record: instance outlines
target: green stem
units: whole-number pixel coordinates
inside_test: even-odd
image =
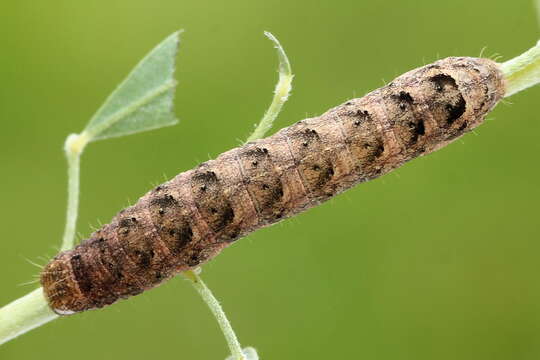
[[[80,134],[82,135],[72,134],[67,137],[65,145],[65,149],[68,165],[68,198],[66,216],[66,223],[62,242],[61,251],[69,250],[74,246],[74,242],[76,229],[76,224],[78,215],[80,183],[80,156],[84,148],[88,142],[88,138],[85,133]]]
[[[41,287],[1,308],[0,309],[0,344],[4,343],[14,338],[59,317],[50,308],[43,294]],[[72,134],[67,137],[65,144],[65,149],[68,165],[68,202],[66,216],[66,224],[61,248],[61,252],[67,250],[73,247],[74,243],[79,201],[80,167],[80,156],[89,139],[84,132],[80,135]]]
[[[45,300],[42,288],[41,287],[1,308],[0,309],[0,345],[14,338],[59,317],[50,308]]]
[[[221,306],[210,290],[195,271],[187,271],[182,274],[193,283],[192,284],[209,308],[216,319],[224,335],[229,348],[232,355],[235,360],[245,360],[245,358],[240,344],[229,321],[226,316]]]
[[[290,92],[293,77],[290,64],[285,52],[278,40],[269,31],[264,34],[274,43],[278,53],[279,65],[279,78],[274,92],[274,96],[270,106],[261,120],[253,132],[245,142],[249,142],[257,140],[263,137],[272,126],[274,122],[288,98]],[[222,308],[219,303],[212,293],[195,271],[185,271],[184,276],[191,281],[193,285],[212,312],[218,323],[223,333],[232,355],[232,359],[237,360],[245,360],[246,358],[235,333]],[[256,358],[256,351],[250,347],[245,350],[250,354],[252,358]]]
[[[501,68],[506,80],[506,92],[505,97],[508,97],[520,91],[540,83],[540,40],[535,46],[524,53],[506,62],[501,64]]]
[[[274,92],[274,96],[270,106],[253,132],[245,142],[250,142],[262,138],[272,126],[272,125],[288,98],[291,88],[293,77],[290,64],[285,52],[278,40],[269,32],[265,32],[265,35],[274,43],[278,53],[279,63],[279,79]]]

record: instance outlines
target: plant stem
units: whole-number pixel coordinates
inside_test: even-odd
[[[1,344],[59,317],[50,308],[43,294],[43,290],[41,287],[1,308],[0,309],[0,344]],[[65,144],[65,149],[68,165],[68,202],[66,216],[66,224],[61,248],[61,252],[67,250],[73,247],[74,243],[79,202],[80,164],[80,156],[89,139],[84,132],[80,135],[72,134],[67,137]]]
[[[84,132],[80,135],[72,134],[67,137],[65,144],[65,149],[68,165],[68,198],[66,216],[66,223],[61,247],[61,251],[69,250],[73,247],[74,243],[79,204],[80,174],[80,156],[89,139]]]
[[[274,92],[274,96],[270,106],[261,120],[253,132],[246,141],[247,142],[258,140],[264,136],[272,126],[274,122],[288,98],[293,78],[290,63],[284,50],[278,40],[269,32],[263,33],[274,43],[278,53],[279,65],[279,78]],[[203,300],[208,306],[215,317],[223,333],[231,353],[234,360],[244,360],[246,359],[236,335],[221,306],[210,290],[205,284],[195,271],[187,271],[182,274],[190,280],[195,288],[201,296]],[[256,354],[255,350],[250,348],[248,351]]]
[[[540,83],[540,40],[537,44],[526,52],[512,59],[501,64],[501,68],[506,80],[506,92],[505,97],[508,97],[520,91]]]
[[[195,271],[187,271],[182,274],[193,283],[192,284],[209,308],[216,319],[224,335],[229,348],[232,355],[235,360],[245,360],[241,346],[228,319],[227,318],[221,306],[210,290]]]
[[[0,309],[0,345],[14,338],[46,323],[59,317],[50,308],[44,297],[42,288],[41,287],[1,308]]]
[[[278,53],[279,63],[279,79],[274,92],[274,96],[270,106],[253,132],[245,142],[250,142],[262,138],[271,127],[274,121],[278,115],[288,98],[293,78],[290,63],[284,50],[278,40],[269,32],[265,32],[265,35],[274,43]]]
[[[284,104],[288,99],[293,77],[290,64],[285,52],[278,40],[269,32],[263,33],[274,43],[278,53],[279,65],[279,78],[274,92],[274,96],[270,106],[261,120],[253,132],[245,142],[255,141],[263,137],[271,127],[281,110]],[[196,272],[192,271],[187,271],[182,274],[193,283],[193,285],[208,306],[215,317],[223,333],[234,360],[244,360],[246,359],[236,335],[221,306],[218,301]],[[256,353],[254,349],[250,349],[249,351]]]

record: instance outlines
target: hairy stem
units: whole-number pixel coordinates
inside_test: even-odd
[[[50,308],[44,296],[42,287],[41,287],[1,308],[0,309],[0,344],[1,344],[59,317]],[[79,203],[80,163],[80,156],[84,148],[88,142],[88,138],[84,133],[80,135],[72,134],[67,137],[65,144],[65,149],[68,165],[68,200],[66,216],[66,223],[61,247],[61,251],[67,250],[73,247],[74,243]]]
[[[79,135],[75,134],[70,134],[66,140],[65,149],[68,165],[68,199],[66,215],[66,223],[61,248],[61,252],[72,248],[74,243],[79,204],[80,172],[80,156],[87,142],[87,137],[83,134]]]
[[[231,353],[235,360],[245,360],[240,344],[235,333],[222,308],[218,300],[214,296],[210,290],[195,271],[187,271],[182,274],[193,283],[192,284],[207,305],[216,319],[223,333]]]
[[[274,96],[270,106],[261,120],[253,132],[248,138],[246,142],[254,141],[263,137],[272,126],[275,120],[288,98],[291,88],[293,77],[289,60],[284,50],[278,40],[269,32],[265,32],[265,35],[274,43],[278,53],[279,63],[279,79],[274,92]]]
[[[0,311],[0,345],[14,338],[59,317],[49,307],[44,297],[42,288],[41,287],[1,308]]]
[[[279,65],[279,78],[274,93],[273,101],[263,117],[253,132],[245,142],[255,141],[265,136],[280,112],[284,104],[288,99],[293,77],[289,60],[284,50],[278,40],[269,31],[264,34],[274,43],[278,53]],[[183,275],[189,279],[213,313],[223,333],[234,360],[244,360],[245,357],[235,333],[232,327],[219,303],[210,290],[196,273],[192,271],[187,271]],[[254,349],[248,350],[256,354]]]
[[[508,97],[518,92],[540,83],[540,40],[537,44],[526,52],[512,59],[501,64],[501,68],[506,80],[506,92],[505,97]]]

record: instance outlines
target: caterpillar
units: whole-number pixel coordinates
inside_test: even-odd
[[[387,85],[360,98],[350,100],[317,117],[301,120],[269,137],[240,146],[177,176],[145,194],[136,204],[119,212],[108,225],[102,227],[73,249],[58,254],[42,269],[41,282],[49,305],[57,314],[65,315],[106,306],[159,285],[180,272],[195,268],[208,261],[233,242],[259,228],[273,224],[319,204],[359,183],[376,178],[393,170],[410,160],[430,153],[444,146],[478,126],[503,96],[505,92],[505,81],[497,63],[487,59],[463,57],[450,57],[405,73]]]

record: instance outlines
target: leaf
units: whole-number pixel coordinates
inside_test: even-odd
[[[250,347],[249,347],[242,349],[243,355],[244,353],[245,360],[259,360],[259,358],[257,352],[254,348]],[[226,360],[237,360],[232,355],[228,357],[227,356]]]
[[[175,60],[178,49],[180,30],[169,36],[152,50],[132,71],[107,99],[90,121],[83,133],[90,141],[122,136],[176,124],[178,121],[175,117],[173,109],[174,93],[176,82],[174,78]]]

